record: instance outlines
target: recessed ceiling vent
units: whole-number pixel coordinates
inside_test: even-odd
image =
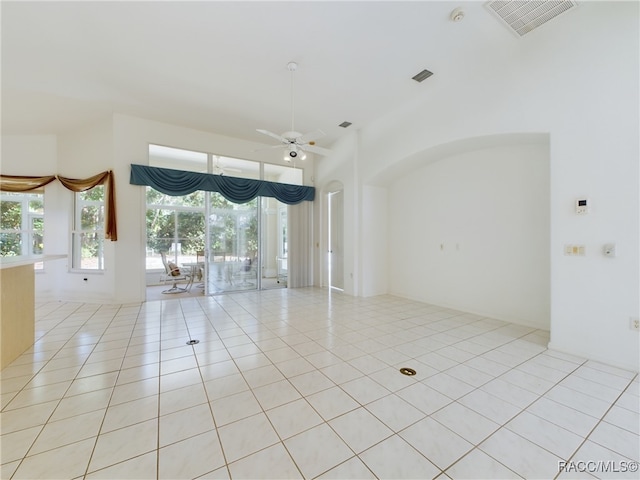
[[[414,76],[413,75],[412,79],[418,82],[421,82],[433,75],[433,72],[430,71],[425,69]]]
[[[575,8],[577,5],[575,1],[568,0],[526,1],[495,0],[487,3],[486,7],[502,21],[513,32],[521,37],[547,22],[560,15]]]

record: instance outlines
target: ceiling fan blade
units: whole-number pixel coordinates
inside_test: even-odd
[[[325,136],[326,134],[321,130],[316,130],[311,132],[310,132],[300,136],[300,137],[296,138],[296,143],[300,144],[298,145],[303,145],[316,140]]]
[[[331,155],[333,153],[331,150],[324,148],[312,145],[305,145],[301,146],[301,148],[306,151],[325,156]]]
[[[280,135],[274,133],[263,129],[257,129],[257,132],[268,136],[278,140],[279,141],[285,144],[288,144],[289,142],[288,140]]]

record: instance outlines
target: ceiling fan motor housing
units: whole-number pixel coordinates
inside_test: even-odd
[[[302,133],[301,133],[294,131],[288,131],[281,134],[281,136],[293,143],[294,143],[296,139],[302,136]]]

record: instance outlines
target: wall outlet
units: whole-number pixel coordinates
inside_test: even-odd
[[[607,244],[603,245],[603,255],[609,257],[616,257],[616,244],[612,243],[611,244]]]
[[[640,318],[636,317],[630,317],[629,322],[629,328],[632,330],[636,331],[640,331]]]

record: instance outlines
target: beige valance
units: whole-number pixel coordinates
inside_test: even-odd
[[[13,192],[42,192],[45,185],[49,184],[56,179],[66,188],[74,192],[84,192],[98,185],[104,184],[106,188],[105,231],[105,238],[113,241],[117,240],[116,212],[115,205],[115,184],[113,176],[113,172],[109,170],[85,179],[74,179],[57,175],[43,176],[24,176],[0,175],[0,191]]]
[[[54,175],[38,177],[32,176],[22,176],[0,175],[0,191],[13,192],[23,192],[30,191],[39,193],[43,191],[43,187],[55,180],[56,176]]]

